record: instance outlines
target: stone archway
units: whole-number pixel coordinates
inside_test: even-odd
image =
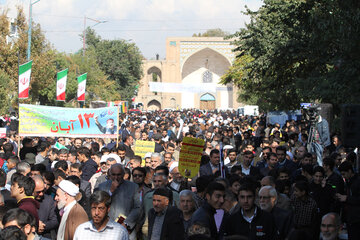
[[[155,100],[151,100],[147,105],[147,109],[150,110],[160,110],[161,108],[161,103],[159,101]]]
[[[149,80],[149,81],[160,82],[162,81],[162,75],[161,70],[157,67],[155,66],[150,67],[147,71],[148,76]]]
[[[204,94],[200,97],[200,109],[203,110],[214,110],[216,105],[215,104],[215,98],[212,94],[208,93]]]
[[[214,109],[215,107],[222,108],[228,108],[229,103],[228,98],[228,92],[225,86],[220,83],[220,79],[223,74],[225,74],[231,65],[231,63],[226,56],[212,48],[206,47],[190,55],[184,62],[181,69],[182,84],[209,84],[206,86],[214,90],[202,90],[212,94],[218,97],[217,101],[209,101],[206,105],[199,106],[198,97],[192,92],[183,92],[181,98],[181,106],[184,108],[194,108],[198,107],[206,109]],[[205,102],[201,103],[205,104]]]
[[[170,107],[174,109],[176,109],[176,99],[174,98],[170,98]]]

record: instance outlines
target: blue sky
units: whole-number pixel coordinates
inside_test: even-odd
[[[104,39],[123,39],[135,42],[145,57],[151,59],[158,53],[161,59],[165,57],[165,42],[167,37],[185,37],[190,36],[194,33],[202,33],[211,28],[220,28],[232,34],[250,20],[243,13],[246,4],[252,11],[257,9],[262,5],[262,0],[137,0],[42,0],[33,5],[33,20],[40,24],[48,40],[57,50],[69,53],[78,51],[83,46],[79,35],[83,32],[84,25],[84,16],[97,20],[108,21],[94,27],[95,31]],[[6,7],[10,9],[10,14],[13,14],[16,5],[22,5],[28,16],[29,0],[0,0],[0,4],[2,8]],[[86,26],[92,26],[97,22],[87,19]]]

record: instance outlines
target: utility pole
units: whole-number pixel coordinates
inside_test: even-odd
[[[31,53],[31,41],[32,25],[32,5],[33,5],[40,1],[41,0],[37,0],[34,2],[31,1],[33,0],[28,0],[30,1],[29,8],[29,19],[28,34],[28,38],[27,55],[27,61],[30,61]]]
[[[92,26],[91,27],[91,28],[101,23],[104,23],[108,21],[102,21],[86,17],[85,15],[84,17],[84,23],[83,38],[83,56],[85,56],[86,46],[86,19],[88,19],[96,22],[97,23]]]

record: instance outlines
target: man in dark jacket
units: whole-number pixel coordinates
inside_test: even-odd
[[[336,194],[336,198],[341,202],[345,204],[346,207],[347,221],[346,220],[347,226],[349,239],[360,239],[360,177],[354,173],[353,167],[351,163],[346,161],[339,166],[339,170],[342,176],[346,181],[346,196],[339,193]]]
[[[240,235],[246,237],[251,240],[260,239],[275,240],[279,238],[277,229],[273,218],[270,213],[264,211],[259,208],[255,205],[255,190],[253,186],[249,184],[243,184],[240,188],[238,197],[240,206],[240,210],[236,212],[228,218],[224,226],[224,236]]]
[[[164,188],[159,188],[154,191],[153,200],[153,208],[149,210],[148,217],[149,226],[148,229],[148,233],[149,239],[168,240],[183,240],[185,235],[184,229],[183,222],[181,217],[182,213],[179,209],[175,207],[169,206],[172,200],[172,193],[170,189]]]
[[[78,158],[80,161],[82,165],[82,173],[81,178],[86,181],[89,181],[91,177],[95,174],[98,169],[98,167],[97,163],[93,160],[91,158],[91,153],[89,149],[85,147],[81,147],[78,151]]]
[[[262,210],[271,213],[274,218],[276,226],[279,231],[280,237],[280,239],[286,239],[287,235],[291,232],[291,230],[293,227],[293,219],[292,212],[287,210],[276,207],[277,200],[278,196],[277,192],[275,188],[271,186],[264,186],[260,189],[259,194],[259,205]]]
[[[55,210],[56,204],[53,198],[49,195],[44,193],[45,189],[45,185],[43,180],[41,176],[37,175],[32,177],[35,183],[34,196],[35,200],[39,202],[40,206],[38,211],[39,219],[38,233],[42,236],[51,239],[56,239],[56,231],[59,225],[59,224]]]
[[[218,232],[214,216],[216,214],[216,210],[221,208],[224,202],[225,192],[225,187],[221,184],[217,182],[213,182],[208,185],[205,196],[206,196],[206,202],[199,208],[195,212],[192,217],[191,225],[196,224],[200,224],[210,230],[211,238],[214,239],[220,239],[220,232],[222,228],[221,226],[219,232]]]

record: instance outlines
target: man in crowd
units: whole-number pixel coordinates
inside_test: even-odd
[[[74,240],[91,239],[121,240],[128,240],[129,238],[127,230],[121,225],[111,220],[108,215],[110,211],[111,201],[111,196],[107,192],[101,191],[96,191],[90,196],[91,218],[93,219],[80,225],[77,228],[74,235]]]
[[[134,169],[138,167],[141,167],[142,161],[141,157],[137,155],[136,155],[130,160],[129,165],[130,169]]]
[[[334,212],[326,214],[322,218],[320,227],[321,233],[321,240],[339,240],[339,233],[341,225],[341,221],[340,216],[336,213],[332,213]]]
[[[229,149],[228,152],[227,156],[228,156],[230,162],[225,165],[230,171],[232,167],[236,165],[240,165],[240,164],[237,160],[237,151],[234,149]]]
[[[346,182],[346,195],[344,194],[336,193],[336,198],[346,206],[347,222],[346,220],[349,238],[350,239],[360,239],[360,177],[354,172],[352,164],[348,161],[344,161],[339,167],[339,171]]]
[[[15,226],[22,230],[26,237],[25,239],[29,240],[40,239],[35,232],[36,226],[36,221],[34,217],[26,211],[22,209],[18,208],[14,208],[7,211],[3,217],[2,222],[3,225],[5,229],[10,227],[11,226]]]
[[[267,212],[262,210],[255,205],[255,190],[252,185],[247,183],[248,184],[243,184],[240,188],[238,197],[240,206],[240,211],[238,211],[229,217],[226,222],[224,231],[224,235],[227,236],[237,235],[249,238],[250,239],[257,239],[261,237],[263,239],[277,239],[278,237],[277,227],[271,214]]]
[[[276,149],[276,154],[278,158],[278,168],[282,167],[286,167],[289,171],[292,177],[297,168],[295,163],[294,162],[287,159],[286,158],[286,148],[283,146],[278,146]]]
[[[179,206],[179,208],[182,212],[182,217],[184,228],[185,233],[187,233],[187,231],[191,223],[193,213],[194,213],[196,209],[195,206],[194,193],[189,190],[185,189],[187,190],[182,190],[179,195],[180,199]]]
[[[60,211],[61,220],[57,235],[57,240],[70,240],[74,238],[75,231],[78,226],[84,222],[88,221],[88,217],[85,211],[82,206],[77,203],[76,198],[77,194],[79,194],[79,189],[76,185],[71,182],[67,180],[63,180],[59,183],[59,187],[56,192],[55,201],[57,202],[57,206]]]
[[[85,192],[87,198],[89,198],[91,194],[91,185],[89,181],[84,181],[86,180],[81,179],[82,171],[82,167],[80,163],[74,163],[70,165],[69,177],[70,176],[76,176],[80,179],[81,183],[80,184],[80,189]]]
[[[112,198],[112,202],[109,214],[111,220],[121,223],[129,232],[133,232],[130,235],[130,239],[136,239],[136,234],[133,230],[140,213],[140,209],[141,205],[138,190],[138,185],[132,182],[124,180],[125,171],[123,166],[120,164],[115,164],[110,167],[109,174],[110,179],[103,183],[99,185],[99,189],[106,192],[110,194]]]
[[[262,176],[268,176],[269,172],[274,169],[276,168],[278,161],[277,156],[276,154],[271,152],[267,155],[267,159],[266,163],[267,166],[260,169],[260,174],[261,172]]]
[[[249,151],[246,151],[242,153],[243,160],[241,164],[242,169],[242,173],[245,175],[251,176],[257,180],[261,179],[261,175],[259,169],[251,164],[253,160],[254,156],[253,152]]]
[[[210,153],[210,162],[200,167],[200,176],[210,175],[214,175],[216,172],[220,171],[220,151],[216,149],[212,149]],[[227,171],[227,167],[224,166],[226,173]]]
[[[181,211],[176,207],[171,206],[172,194],[171,190],[164,188],[159,188],[154,191],[153,198],[153,208],[149,210],[148,217],[148,222],[149,226],[148,229],[148,233],[149,239],[165,239],[184,240],[184,228],[183,223],[181,219]]]
[[[59,224],[55,210],[56,205],[54,200],[52,196],[45,194],[45,185],[43,180],[41,176],[37,175],[32,177],[35,183],[34,196],[35,200],[39,203],[39,208],[38,212],[39,220],[38,233],[42,236],[47,238],[52,239],[56,238],[56,231],[59,225]]]
[[[160,153],[155,153],[157,152],[153,153],[152,152],[151,159],[151,168],[154,169],[159,166],[163,163],[163,161],[162,157]]]
[[[91,159],[91,153],[89,149],[85,147],[81,147],[78,151],[78,158],[81,163],[82,167],[82,173],[81,178],[86,181],[89,181],[92,175],[95,174],[98,169],[98,166],[95,161]]]
[[[276,206],[279,208],[286,210],[290,210],[290,200],[287,196],[287,195],[282,193],[278,193],[277,196]],[[260,182],[262,187],[266,186],[270,186],[274,188],[276,187],[274,178],[271,176],[266,176]]]
[[[35,218],[37,223],[39,220],[38,211],[39,207],[39,203],[35,200],[33,194],[35,187],[35,183],[33,179],[29,177],[21,175],[22,174],[14,173],[17,175],[13,175],[11,189],[11,196],[17,200],[18,206],[21,209],[25,210]]]
[[[199,223],[206,227],[210,230],[211,237],[214,239],[220,239],[220,235],[217,228],[214,216],[217,210],[221,208],[224,202],[225,194],[225,187],[221,184],[217,182],[213,182],[208,185],[206,192],[206,201],[204,205],[197,209],[193,214],[191,223],[194,224]]]
[[[281,239],[286,239],[287,236],[290,232],[293,227],[293,224],[291,211],[289,211],[276,207],[277,199],[278,194],[277,193],[275,188],[271,186],[265,186],[260,189],[259,194],[259,205],[261,209],[267,212],[271,213],[275,221],[276,226],[279,232],[280,238]]]
[[[178,162],[173,162],[170,166],[169,168],[169,172],[172,180],[169,186],[170,188],[171,189],[179,193],[181,191],[187,188],[187,183],[184,177],[180,174],[178,166],[179,164]]]

